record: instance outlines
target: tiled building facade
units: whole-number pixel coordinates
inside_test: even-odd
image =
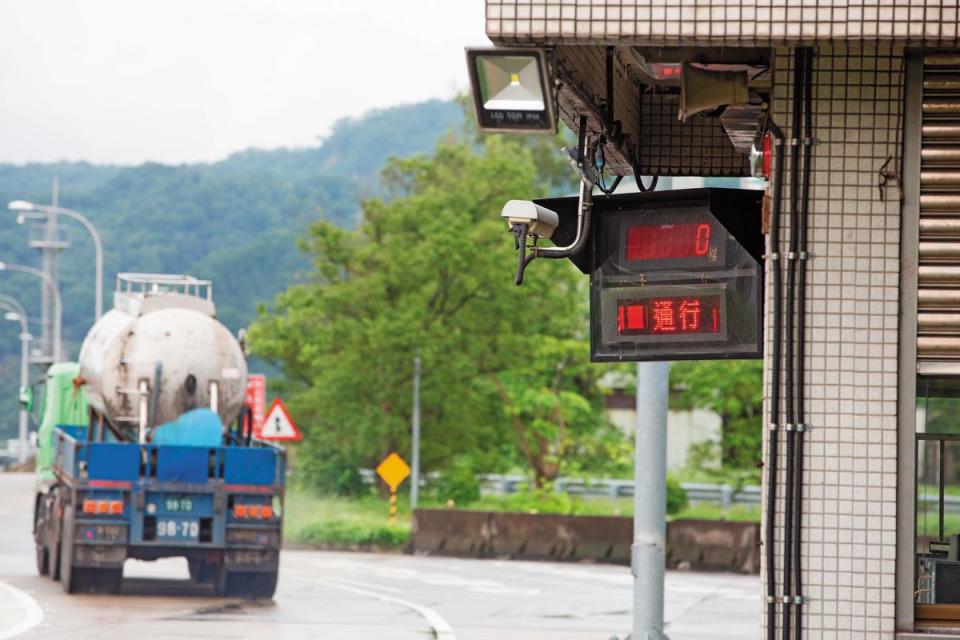
[[[569,61],[571,78],[589,85],[591,46],[763,47],[772,50],[771,114],[790,138],[794,46],[813,47],[812,126],[817,143],[813,150],[806,315],[806,420],[802,550],[804,637],[812,640],[938,637],[914,635],[914,444],[916,383],[917,247],[919,207],[919,113],[910,113],[907,78],[920,50],[960,48],[960,4],[954,0],[821,0],[812,3],[795,0],[486,0],[486,29],[496,44],[533,44],[554,47],[562,61]],[[702,157],[647,161],[677,175],[741,175],[737,158],[716,162],[705,143]],[[583,104],[560,92],[561,117],[569,124]],[[782,215],[789,221],[789,155],[787,151]],[[644,131],[643,108],[638,106],[636,131]],[[879,188],[881,170],[896,173]],[[781,250],[786,250],[788,224],[784,224]],[[778,560],[783,529],[777,528]],[[652,128],[679,126],[663,121]],[[765,368],[769,395],[770,361]],[[783,514],[782,488],[777,513]]]
[[[811,186],[806,342],[807,431],[805,449],[802,555],[805,636],[810,639],[891,638],[895,627],[897,480],[900,210],[899,191],[890,189],[880,198],[876,171],[889,158],[899,156],[903,64],[902,49],[883,45],[822,45],[815,50],[813,88],[813,131],[816,138]],[[778,123],[790,123],[792,61],[790,49],[777,49],[773,113]],[[784,199],[784,215],[791,215],[789,198]],[[789,193],[789,157],[784,190]],[[783,514],[782,489],[777,511]],[[788,237],[785,231],[780,246],[785,249]]]

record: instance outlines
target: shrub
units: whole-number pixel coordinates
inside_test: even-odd
[[[667,503],[666,510],[668,515],[673,515],[681,511],[688,505],[688,501],[686,492],[676,478],[672,476],[668,476],[667,481]]]
[[[300,541],[313,544],[348,545],[371,545],[381,547],[402,547],[408,540],[410,533],[410,527],[385,524],[379,525],[372,525],[344,520],[327,520],[313,523],[307,526],[300,535]]]
[[[439,502],[444,503],[452,499],[457,506],[465,506],[480,499],[480,483],[474,470],[466,459],[460,458],[448,470],[443,473],[435,485],[434,491]]]

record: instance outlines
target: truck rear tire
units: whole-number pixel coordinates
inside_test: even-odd
[[[39,576],[47,576],[50,572],[50,552],[47,544],[49,539],[50,517],[48,499],[48,495],[38,492],[35,498],[34,517],[34,533],[36,556],[36,565]]]
[[[41,576],[47,576],[50,572],[50,555],[46,546],[38,544],[36,546],[36,562],[38,574]]]
[[[83,591],[81,584],[86,577],[83,571],[74,568],[72,562],[73,540],[73,507],[69,505],[63,508],[60,530],[60,541],[58,558],[59,568],[59,575],[63,589],[66,593],[71,594]]]
[[[238,597],[248,599],[272,599],[276,589],[278,578],[278,570],[259,572],[248,572],[228,571],[221,566],[217,578],[216,587],[219,595],[227,597]]]
[[[52,508],[51,521],[48,527],[50,545],[49,546],[49,574],[52,580],[57,581],[61,579],[61,556],[63,516],[59,493],[56,493],[52,501]]]

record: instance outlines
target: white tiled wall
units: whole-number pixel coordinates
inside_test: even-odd
[[[641,42],[645,44],[728,44],[747,45],[821,41],[837,39],[855,41],[883,40],[914,44],[949,46],[958,43],[958,2],[954,0],[486,0],[486,28],[489,38],[498,42],[536,41],[567,42]]]
[[[817,140],[812,181],[809,247],[814,256],[810,261],[807,296],[807,422],[812,426],[806,437],[802,538],[804,594],[811,600],[804,608],[805,637],[813,640],[894,638],[897,451],[899,249],[900,208],[897,188],[888,189],[882,202],[877,185],[878,171],[888,157],[899,157],[903,49],[868,45],[819,47],[814,65],[813,126]],[[792,75],[792,50],[782,48],[776,55],[774,115],[790,138]],[[789,209],[789,178],[784,189],[785,219],[780,251],[787,252]],[[783,482],[780,478],[778,520],[783,509]],[[776,564],[778,575],[783,561],[778,548]]]

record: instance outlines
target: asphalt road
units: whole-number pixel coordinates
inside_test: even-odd
[[[46,638],[77,640],[303,639],[476,640],[605,640],[628,632],[630,623],[631,583],[629,570],[621,567],[301,551],[283,551],[279,589],[273,602],[245,602],[215,597],[207,588],[188,583],[185,563],[178,560],[126,564],[123,594],[116,596],[66,596],[58,583],[35,575],[31,532],[32,476],[28,474],[0,474],[0,640]],[[671,571],[667,577],[666,612],[670,640],[746,640],[760,637],[761,596],[758,577]]]

